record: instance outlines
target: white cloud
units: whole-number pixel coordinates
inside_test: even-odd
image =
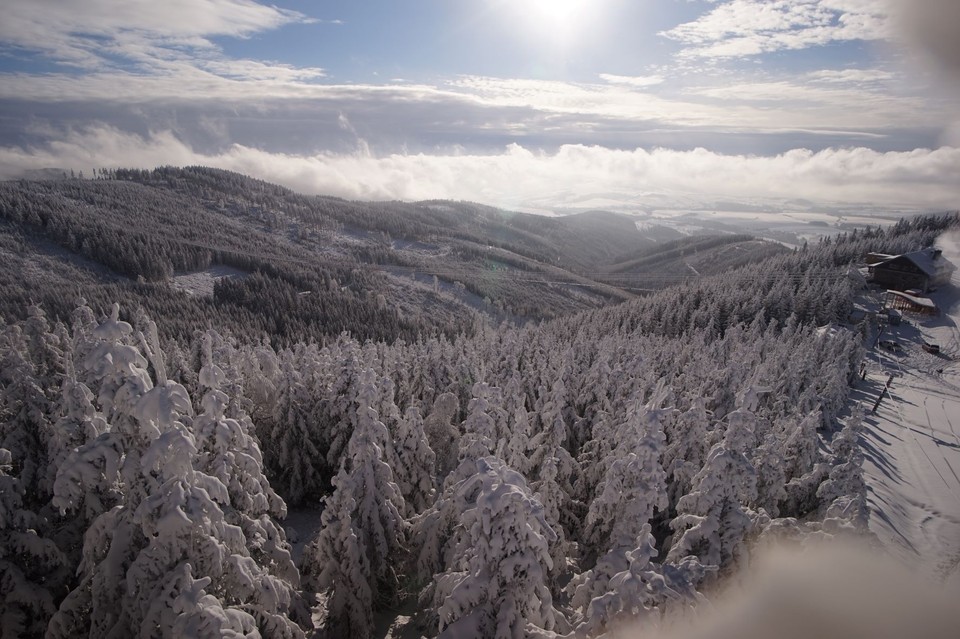
[[[892,35],[886,0],[730,0],[721,3],[695,20],[664,31],[659,34],[687,46],[680,55],[687,57],[729,58],[750,56],[785,50],[796,50],[843,41],[885,39]]]
[[[846,89],[842,87],[815,87],[801,80],[739,81],[733,78],[718,86],[695,86],[683,90],[675,96],[638,90],[627,84],[579,84],[551,81],[502,79],[469,75],[450,84],[462,94],[492,105],[530,107],[541,111],[639,121],[650,121],[686,126],[722,127],[741,130],[767,131],[791,129],[814,130],[818,129],[859,131],[946,121],[948,115],[945,106],[937,102],[888,92]],[[716,99],[724,100],[723,104],[715,104]]]
[[[83,70],[87,74],[74,79],[98,81],[110,76],[114,86],[130,77],[174,79],[174,85],[202,74],[234,80],[285,82],[314,80],[324,76],[323,70],[262,61],[229,59],[213,42],[214,37],[244,38],[291,23],[319,22],[298,12],[265,5],[251,0],[123,0],[11,0],[5,2],[0,27],[0,50],[24,51],[39,54],[51,61]],[[173,95],[181,94],[186,87],[181,86]],[[51,82],[49,78],[40,75],[41,81]]]
[[[824,71],[802,76],[745,79],[731,72],[718,87],[716,77],[688,76],[661,69],[648,75],[599,74],[595,83],[463,76],[430,85],[394,80],[381,84],[331,84],[323,68],[304,68],[280,62],[229,58],[212,42],[218,36],[247,37],[294,22],[318,22],[299,13],[248,0],[171,0],[167,2],[92,0],[9,0],[0,19],[0,43],[34,50],[88,67],[84,73],[0,73],[0,100],[16,101],[21,113],[30,101],[52,105],[64,103],[62,116],[44,108],[44,116],[69,122],[68,126],[89,126],[93,121],[80,119],[75,104],[104,105],[106,111],[161,108],[210,111],[203,125],[225,143],[228,127],[214,123],[219,106],[234,104],[240,109],[262,109],[261,127],[271,118],[310,125],[326,113],[346,113],[375,148],[380,141],[372,131],[383,132],[389,122],[391,142],[421,148],[426,144],[463,143],[468,149],[475,139],[525,139],[554,148],[552,141],[612,144],[616,134],[624,145],[668,142],[675,129],[767,135],[787,131],[855,137],[907,130],[928,131],[951,119],[944,112],[953,106],[933,98],[923,105],[926,90],[905,91],[892,76],[869,70]],[[730,0],[715,3],[701,18],[665,33],[697,51],[757,52],[866,33],[886,0]],[[185,140],[184,127],[144,117],[134,128],[127,119],[119,128],[136,130],[172,128]],[[5,139],[33,139],[18,132],[8,112]],[[637,135],[655,129],[667,132],[652,142]],[[428,117],[434,117],[442,126],[429,128]],[[269,144],[272,151],[292,148]]]
[[[643,88],[661,84],[666,80],[661,76],[657,75],[645,76],[626,76],[602,73],[599,78],[611,84],[619,84],[634,87]]]
[[[262,81],[287,83],[292,82],[306,82],[322,78],[326,76],[324,69],[308,67],[300,67],[278,62],[269,62],[241,59],[215,59],[217,60],[200,61],[199,66],[205,70],[224,78],[257,82]]]
[[[728,76],[722,84],[676,86],[670,81],[642,88],[639,82],[578,83],[465,75],[434,86],[397,81],[382,85],[329,84],[315,81],[323,72],[248,61],[212,61],[199,64],[170,60],[162,73],[147,75],[125,72],[105,72],[83,75],[6,75],[0,82],[0,98],[5,104],[7,138],[41,143],[58,135],[23,135],[26,126],[43,117],[59,130],[109,121],[128,131],[171,129],[191,144],[236,142],[273,151],[299,152],[343,147],[346,137],[335,119],[343,113],[373,148],[389,151],[404,145],[417,151],[453,144],[489,149],[512,140],[549,148],[572,142],[613,146],[698,144],[729,151],[719,134],[774,136],[796,132],[785,146],[768,139],[778,150],[806,144],[820,149],[823,141],[800,142],[798,135],[826,134],[833,138],[828,144],[846,144],[864,136],[899,135],[905,130],[929,132],[925,142],[908,141],[910,147],[934,143],[936,128],[950,122],[950,101],[921,98],[903,88],[901,82],[851,84],[858,78],[829,72],[787,79]],[[198,114],[203,115],[205,131],[217,119],[223,120],[219,132],[232,131],[235,139],[190,129]],[[906,147],[903,141],[885,145],[885,149]]]
[[[272,153],[235,144],[220,154],[199,154],[170,133],[161,131],[144,138],[102,127],[75,132],[41,149],[0,148],[0,175],[13,176],[26,169],[62,167],[142,166],[202,164],[238,171],[284,184],[301,191],[362,199],[465,199],[514,208],[569,206],[585,196],[608,196],[642,206],[661,206],[670,201],[709,206],[718,200],[775,208],[797,198],[812,201],[818,206],[916,210],[956,208],[960,193],[956,178],[960,171],[960,149],[951,147],[882,153],[865,148],[830,149],[815,153],[801,148],[773,156],[726,155],[705,150],[679,151],[664,149],[615,150],[596,146],[566,145],[553,153],[537,152],[514,144],[495,154],[470,154],[459,148],[436,154],[390,154],[379,156],[370,153],[299,155]]]
[[[309,20],[303,14],[248,0],[167,0],[160,2],[149,0],[126,0],[120,3],[109,0],[6,0],[3,25],[0,30],[4,40],[14,42],[26,40],[25,33],[35,29],[65,34],[110,36],[120,32],[138,32],[156,37],[171,38],[205,37],[218,35],[246,37],[263,30],[275,28],[291,22]],[[33,42],[36,47],[43,42]]]
[[[949,121],[949,106],[935,100],[895,94],[883,84],[874,90],[869,84],[885,76],[856,73],[821,71],[802,77],[780,80],[731,82],[718,86],[691,88],[687,93],[741,105],[754,104],[768,111],[772,109],[777,120],[799,127],[830,129],[882,129],[897,122],[937,122],[942,125]]]
[[[853,85],[884,83],[896,79],[896,74],[889,71],[878,69],[828,69],[811,72],[805,75],[809,79],[816,82],[832,84]]]
[[[214,43],[215,36],[247,37],[294,22],[322,22],[253,0],[172,0],[162,5],[139,0],[119,4],[108,0],[9,0],[0,19],[0,41],[8,46],[29,48],[89,67],[82,73],[0,73],[0,99],[5,116],[0,121],[0,141],[46,148],[72,130],[93,130],[105,121],[126,132],[170,131],[188,147],[210,153],[232,147],[299,154],[365,147],[384,153],[403,148],[430,152],[460,144],[467,152],[500,148],[511,139],[531,148],[555,149],[562,144],[579,143],[622,147],[668,145],[689,149],[696,144],[727,152],[745,149],[770,153],[797,146],[860,144],[866,139],[886,150],[936,144],[938,131],[952,120],[956,103],[906,81],[899,72],[876,69],[837,69],[795,74],[724,72],[723,76],[657,67],[647,75],[598,74],[594,83],[471,76],[442,79],[431,85],[395,79],[379,84],[332,84],[322,68],[305,68],[279,62],[228,58]],[[720,0],[699,19],[667,32],[694,51],[745,51],[808,46],[818,38],[829,41],[871,31],[870,20],[887,20],[877,7],[887,0]],[[339,113],[349,120],[352,131],[338,123]],[[687,60],[689,70],[702,62]]]

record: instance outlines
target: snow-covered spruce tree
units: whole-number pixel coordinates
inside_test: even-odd
[[[520,409],[526,410],[527,406],[527,397],[525,393],[520,373],[514,367],[509,369],[509,375],[506,377],[507,381],[502,387],[501,395],[503,412],[502,417],[507,420],[504,425],[505,429],[500,435],[507,434],[504,439],[508,438],[511,431],[512,423]]]
[[[812,470],[818,460],[819,437],[817,430],[822,421],[821,411],[817,409],[807,414],[788,432],[784,434],[785,440],[783,444],[784,474],[788,480],[800,477]]]
[[[597,487],[602,480],[606,468],[603,462],[611,453],[616,446],[616,440],[615,435],[621,424],[612,416],[600,411],[594,417],[594,423],[591,429],[591,437],[580,450],[577,460],[581,470],[580,474],[575,483],[575,493],[578,498],[585,503],[591,503],[595,496]],[[630,413],[628,408],[625,419],[630,419]]]
[[[64,352],[69,354],[73,362],[82,362],[93,345],[93,332],[99,324],[93,311],[87,304],[86,300],[80,296],[77,302],[77,306],[71,314],[69,325],[69,343],[64,344]]]
[[[155,622],[158,626],[173,622],[171,635],[176,637],[254,637],[258,635],[256,620],[244,610],[232,607],[224,607],[221,601],[206,591],[213,580],[209,576],[194,580],[190,563],[182,563],[170,573],[164,586],[159,595],[160,600],[168,601],[172,598],[172,608],[177,615],[170,620],[158,615]]]
[[[629,567],[628,552],[637,547],[644,526],[648,524],[656,512],[666,510],[667,504],[666,474],[660,462],[665,443],[662,420],[672,409],[658,405],[667,398],[666,390],[662,384],[657,387],[650,403],[642,407],[635,406],[631,411],[634,417],[626,422],[627,428],[618,436],[619,445],[604,462],[607,469],[598,488],[598,495],[590,505],[586,521],[585,545],[588,557],[598,557],[594,568],[576,577],[570,584],[574,606],[584,612],[592,599],[604,594],[609,588],[609,580]]]
[[[156,628],[161,635],[171,636],[182,612],[182,592],[168,586],[173,576],[175,584],[182,585],[180,574],[184,565],[189,565],[201,576],[216,580],[205,588],[207,594],[219,600],[221,608],[238,617],[247,616],[249,626],[258,630],[261,636],[292,638],[304,636],[303,632],[288,616],[298,594],[299,576],[290,559],[283,535],[268,517],[255,519],[231,507],[228,487],[217,478],[194,469],[197,458],[196,441],[185,423],[171,420],[165,413],[171,396],[178,395],[183,387],[168,385],[153,389],[139,404],[138,421],[155,423],[160,433],[143,456],[141,464],[149,485],[154,483],[149,496],[138,505],[132,519],[147,542],[126,571],[126,597],[122,604],[126,616],[140,632]]]
[[[558,461],[555,457],[543,461],[540,471],[540,479],[530,486],[536,498],[543,506],[545,522],[555,531],[555,538],[550,540],[549,548],[552,561],[547,583],[552,592],[559,595],[561,591],[560,585],[562,576],[567,574],[575,563],[577,552],[577,543],[568,540],[561,522],[562,510],[569,507],[570,499],[557,482]]]
[[[577,408],[579,413],[588,420],[591,425],[595,422],[596,417],[599,412],[609,413],[611,409],[609,394],[612,371],[610,364],[613,354],[610,346],[611,342],[608,338],[598,347],[596,356],[585,376],[580,392],[577,398]]]
[[[445,392],[438,396],[424,422],[424,428],[430,447],[436,454],[436,474],[439,484],[456,467],[460,438],[459,429],[454,425],[459,409],[459,402],[453,393]]]
[[[567,417],[569,405],[569,395],[562,376],[558,375],[551,383],[548,391],[546,386],[542,386],[537,401],[537,408],[534,429],[537,433],[546,432],[556,429],[558,424],[561,426],[557,429],[563,434],[564,439],[559,444],[566,444],[567,430]]]
[[[771,517],[779,517],[779,505],[786,496],[785,484],[786,484],[783,459],[780,453],[780,441],[776,432],[768,432],[760,445],[756,447],[750,456],[752,464],[756,470],[757,480],[757,497],[748,505],[754,510],[758,511],[763,510]]]
[[[345,468],[341,468],[333,480],[334,492],[324,500],[324,508],[321,518],[321,529],[317,537],[305,550],[303,562],[304,585],[327,596],[323,612],[321,635],[332,639],[343,637],[368,638],[372,634],[374,600],[370,584],[373,580],[370,564],[355,517],[357,504],[352,491],[352,481]]]
[[[400,420],[395,447],[397,462],[395,469],[396,482],[404,498],[408,514],[417,514],[422,512],[434,502],[436,497],[436,479],[435,474],[436,456],[430,448],[424,429],[424,424],[418,408],[411,405]]]
[[[438,611],[440,637],[489,637],[499,639],[514,639],[539,630],[566,632],[566,621],[553,606],[551,594],[544,581],[551,564],[548,545],[553,532],[544,519],[542,507],[531,494],[523,477],[493,456],[478,461],[480,485],[474,506],[462,513],[460,524],[466,533],[457,548],[452,567],[436,577],[434,601]]]
[[[603,410],[595,413],[590,440],[582,447],[577,461],[580,471],[576,484],[576,494],[584,503],[591,503],[594,499],[615,452],[619,448],[626,438],[633,437],[633,442],[637,442],[642,437],[645,408],[643,402],[638,400],[647,393],[647,389],[651,389],[651,398],[656,387],[630,376],[614,388],[615,395],[621,396],[616,403],[616,413],[608,415]],[[622,396],[628,392],[633,394],[628,397]]]
[[[0,447],[3,447],[0,474],[0,501],[6,501],[0,508],[7,513],[0,515],[0,617],[0,628],[4,637],[41,636],[44,626],[55,610],[55,604],[69,583],[71,575],[70,560],[56,546],[64,540],[56,537],[56,526],[51,523],[47,508],[52,492],[57,465],[67,453],[59,448],[63,442],[54,426],[58,410],[58,396],[63,378],[64,359],[61,346],[68,339],[61,324],[54,335],[42,309],[31,305],[26,322],[5,328],[0,339]]]
[[[148,363],[139,350],[131,345],[133,329],[129,324],[118,320],[119,306],[114,304],[111,315],[90,332],[86,339],[87,355],[83,363],[83,376],[88,380],[91,390],[96,392],[95,411],[91,419],[100,434],[69,454],[57,471],[52,505],[63,513],[80,514],[90,522],[124,502],[137,503],[144,497],[143,482],[139,473],[139,457],[157,433],[149,428],[142,429],[133,416],[136,404],[154,385],[146,369]]]
[[[575,492],[573,486],[580,473],[579,465],[566,447],[568,436],[567,422],[564,417],[566,396],[566,388],[560,378],[554,384],[539,419],[544,429],[529,440],[529,474],[535,487],[549,502],[548,521],[562,542],[552,550],[558,558],[566,554],[569,550],[565,539],[579,535],[583,508],[574,496]],[[555,566],[556,570],[565,570],[565,565]]]
[[[41,307],[35,304],[28,307],[28,316],[23,325],[23,331],[26,343],[35,372],[48,399],[53,400],[59,390],[64,366],[64,350],[68,348],[69,335],[64,325],[58,322],[56,327],[51,327],[45,313]]]
[[[420,602],[428,611],[419,621],[427,627],[436,627],[436,610],[431,608],[434,595],[434,574],[450,569],[454,565],[455,551],[464,541],[467,532],[460,524],[461,514],[474,506],[481,487],[482,469],[486,467],[482,457],[478,457],[475,452],[483,449],[471,444],[471,439],[465,438],[458,455],[460,463],[444,477],[443,488],[434,504],[412,521],[411,533],[412,565],[410,570],[418,583],[429,584],[421,591]]]
[[[784,473],[788,480],[784,487],[785,496],[779,504],[780,516],[802,517],[819,509],[820,500],[817,496],[818,488],[829,474],[831,467],[820,455],[817,428],[821,420],[820,410],[814,410],[798,418],[794,416],[784,421],[786,431],[781,435],[784,461]]]
[[[395,437],[399,429],[399,423],[403,416],[396,402],[396,386],[392,379],[388,376],[375,375],[376,379],[376,388],[378,392],[376,400],[371,406],[377,411],[379,419],[387,427],[387,431],[391,434],[391,438]]]
[[[49,487],[46,492],[52,496],[56,495],[58,473],[67,468],[91,470],[91,466],[77,462],[85,458],[96,467],[107,468],[107,475],[116,475],[109,468],[114,464],[101,456],[107,450],[87,445],[109,431],[109,426],[94,404],[95,397],[90,389],[76,378],[72,364],[68,358],[62,394],[58,403],[57,413],[59,417],[53,425],[47,445],[48,464],[44,484]],[[50,527],[50,535],[68,556],[70,565],[74,567],[79,563],[84,534],[92,520],[115,502],[117,486],[100,485],[101,490],[95,489],[87,493],[83,502],[75,511],[65,516],[60,516],[50,504],[45,505],[46,519]]]
[[[433,585],[431,581],[434,575],[447,569],[452,565],[459,534],[464,533],[459,527],[460,514],[473,506],[480,489],[479,459],[468,458],[461,461],[457,469],[448,475],[443,490],[433,505],[413,519],[410,533],[411,559],[412,565],[409,570],[420,584],[428,583],[421,595],[421,600],[428,607],[433,598]]]
[[[558,461],[558,481],[572,492],[572,484],[576,479],[580,470],[576,460],[572,458],[565,445],[568,433],[566,424],[560,412],[556,410],[554,416],[546,421],[541,415],[541,421],[545,421],[544,429],[531,438],[529,447],[531,451],[530,458],[531,472],[535,477],[546,459],[555,457]]]
[[[357,503],[355,514],[357,527],[372,573],[370,585],[374,601],[378,605],[392,601],[397,592],[398,582],[395,567],[401,564],[405,552],[407,525],[402,514],[406,507],[404,500],[390,467],[385,461],[385,454],[390,442],[389,434],[372,405],[377,399],[376,376],[371,369],[365,369],[360,376],[357,400],[357,424],[349,443],[345,465],[352,482],[352,493]]]
[[[677,565],[656,565],[651,560],[658,555],[649,524],[644,524],[637,538],[638,546],[626,553],[627,567],[610,579],[604,592],[589,601],[582,621],[576,627],[576,636],[596,638],[620,636],[619,632],[628,630],[632,633],[656,629],[665,615],[694,607],[705,599],[696,590],[696,586],[702,579],[706,570],[695,557],[687,557]]]
[[[220,504],[227,522],[240,528],[247,539],[258,541],[249,547],[250,554],[258,564],[294,587],[299,587],[299,575],[293,562],[283,529],[273,520],[286,518],[286,504],[273,490],[264,472],[263,459],[257,442],[251,434],[252,424],[244,413],[238,413],[236,418],[229,418],[224,415],[230,399],[219,388],[225,381],[223,371],[214,364],[208,364],[201,369],[199,376],[200,385],[208,389],[201,402],[202,412],[193,423],[198,452],[195,465],[197,469],[217,479],[226,487],[229,497],[229,504]]]
[[[508,436],[497,443],[497,456],[504,460],[508,466],[529,478],[532,470],[529,457],[530,447],[530,423],[529,414],[523,405],[515,407],[511,424],[508,429]]]
[[[705,565],[724,568],[733,567],[744,559],[743,540],[752,531],[754,514],[744,505],[756,499],[756,472],[745,453],[755,445],[755,438],[751,428],[755,420],[749,410],[742,407],[727,415],[724,440],[712,447],[703,468],[693,479],[693,489],[678,501],[677,516],[670,524],[676,534],[667,556],[668,562],[675,563],[690,555],[695,555]]]
[[[44,388],[49,383],[39,378],[28,347],[26,337],[18,324],[5,328],[0,339],[0,446],[10,451],[15,465],[9,472],[17,477],[25,492],[28,509],[35,510],[50,496],[41,492],[41,486],[47,473],[47,442],[50,436],[50,421],[51,405]]]
[[[217,585],[206,593],[220,601],[232,617],[255,629],[249,636],[303,637],[302,631],[287,618],[296,586],[274,575],[252,558],[247,545],[269,546],[265,539],[246,538],[244,529],[227,521],[222,508],[230,509],[229,489],[218,479],[195,469],[197,449],[192,427],[192,405],[183,386],[166,380],[160,348],[138,336],[151,359],[159,380],[156,387],[146,371],[147,361],[128,341],[133,337],[131,325],[118,321],[116,305],[112,314],[92,334],[95,342],[84,363],[99,384],[98,405],[110,428],[70,456],[56,479],[54,505],[66,512],[84,506],[90,515],[101,509],[86,533],[76,588],[65,599],[48,627],[47,637],[112,637],[144,635],[172,636],[183,606],[176,585],[190,585],[182,576],[186,563],[201,577],[211,576]]]
[[[320,436],[311,418],[308,391],[289,357],[282,360],[277,395],[272,422],[273,428],[264,442],[268,454],[267,459],[274,483],[291,505],[297,505],[310,496],[318,494],[322,485],[326,464],[318,441]]]
[[[499,391],[482,382],[476,382],[472,388],[472,396],[467,407],[467,415],[461,426],[462,438],[460,445],[460,457],[468,456],[478,458],[487,456],[495,452],[497,439],[497,420],[495,414],[502,409],[494,403],[494,399]]]
[[[582,448],[578,463],[581,470],[576,486],[578,496],[586,503],[592,503],[598,494],[607,471],[613,460],[630,452],[633,445],[638,444],[648,430],[647,423],[651,419],[660,423],[658,427],[662,433],[662,420],[675,410],[654,408],[670,397],[664,381],[651,385],[632,379],[623,383],[617,394],[626,392],[626,388],[632,389],[633,395],[622,400],[615,416],[599,412],[596,416],[596,423],[593,428],[592,439]],[[642,399],[649,389],[650,401],[645,405]]]
[[[339,469],[347,452],[348,445],[357,423],[358,391],[357,385],[361,371],[360,350],[357,342],[342,334],[333,346],[335,352],[334,361],[338,364],[330,385],[326,392],[326,401],[320,402],[316,407],[323,415],[315,415],[326,449],[326,462],[328,470]]]
[[[61,375],[63,371],[65,351],[69,350],[69,333],[64,325],[59,322],[52,328],[43,309],[35,303],[27,308],[27,318],[22,324],[25,341],[38,378],[48,383],[45,387],[48,397],[52,398],[59,388]]]
[[[668,490],[671,505],[675,506],[680,497],[688,492],[692,486],[692,479],[702,467],[710,447],[708,443],[708,432],[711,427],[711,414],[706,408],[707,399],[698,396],[691,399],[689,408],[679,415],[675,423],[675,430],[664,451],[663,465],[669,475]]]
[[[13,467],[13,459],[9,450],[0,447],[0,636],[26,639],[43,637],[48,620],[56,611],[55,596],[68,582],[70,570],[67,559],[52,541],[37,533],[38,523],[35,513],[23,508],[23,486],[17,478],[9,474]]]
[[[377,377],[371,369],[364,369],[360,374],[357,394],[356,425],[348,445],[347,455],[341,468],[338,490],[348,493],[353,502],[352,527],[358,537],[358,544],[368,569],[367,587],[374,605],[379,607],[392,602],[398,591],[399,583],[396,568],[404,563],[406,550],[407,524],[402,514],[406,507],[404,500],[390,467],[384,460],[384,452],[390,438],[372,405],[377,399]],[[318,562],[332,560],[329,556],[313,553],[310,560],[304,562],[304,571],[311,575],[319,575],[324,568]],[[349,501],[346,497],[342,497],[340,504]],[[347,557],[341,557],[345,561],[353,561]]]
[[[832,440],[833,463],[828,476],[818,488],[817,493],[824,519],[824,529],[828,532],[837,532],[841,530],[865,531],[867,526],[868,510],[866,499],[866,485],[863,478],[862,465],[864,459],[859,440],[862,429],[863,409],[858,404],[838,434]]]
[[[191,396],[202,397],[205,389],[209,387],[201,383],[200,374],[205,366],[216,366],[223,373],[216,389],[226,394],[228,401],[224,415],[242,422],[250,435],[255,435],[255,426],[251,411],[256,410],[256,402],[252,400],[253,390],[259,383],[248,374],[252,353],[250,348],[239,349],[232,338],[224,337],[213,329],[209,329],[194,338],[200,342],[201,358],[199,367],[190,367],[184,361],[180,366],[190,368],[186,371],[179,371],[168,363],[168,370],[177,371],[170,376],[178,382],[177,376],[189,376],[189,385],[184,384],[191,392]],[[175,347],[176,343],[170,345]]]
[[[269,429],[272,425],[272,417],[277,396],[277,387],[280,372],[279,359],[273,349],[267,344],[261,344],[251,349],[243,349],[239,354],[240,358],[237,363],[244,380],[244,395],[251,400],[250,416],[257,428],[256,434],[262,443],[268,440]]]
[[[108,426],[102,415],[98,414],[93,403],[94,395],[86,385],[77,380],[72,363],[68,363],[57,410],[58,418],[52,426],[49,440],[47,444],[47,454],[48,462],[43,483],[48,494],[53,495],[57,472],[73,451],[93,440],[108,430]]]

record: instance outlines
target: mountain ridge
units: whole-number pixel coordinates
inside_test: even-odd
[[[318,339],[348,329],[361,337],[414,339],[421,330],[455,333],[479,320],[519,322],[546,319],[628,300],[652,286],[629,279],[638,273],[621,272],[618,279],[606,277],[618,258],[641,260],[660,244],[644,236],[629,216],[600,210],[554,218],[506,211],[481,204],[435,200],[419,202],[355,202],[328,196],[304,196],[284,187],[220,169],[165,167],[153,170],[115,170],[99,179],[18,180],[0,183],[0,230],[23,250],[43,254],[39,242],[51,242],[64,251],[64,260],[78,255],[108,270],[110,277],[95,271],[78,275],[79,266],[65,264],[43,277],[28,278],[17,299],[44,299],[56,316],[69,314],[66,292],[106,286],[151,289],[144,306],[163,304],[242,306],[250,313],[269,317],[252,325],[269,334],[292,337],[299,330]],[[230,267],[259,277],[217,280],[212,300],[183,298],[184,292],[171,286],[173,278],[216,266]]]

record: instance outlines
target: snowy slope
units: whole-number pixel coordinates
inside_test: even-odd
[[[883,339],[896,339],[904,348],[899,355],[876,348],[868,357],[870,372],[860,398],[869,411],[890,375],[894,375],[887,398],[883,400],[875,414],[868,415],[863,444],[866,458],[864,468],[871,511],[870,528],[894,554],[921,564],[960,584],[960,360],[960,292],[955,283],[932,295],[944,313],[938,317],[925,319],[907,314],[908,325],[884,331]],[[938,344],[943,349],[939,356],[923,352],[921,340]]]

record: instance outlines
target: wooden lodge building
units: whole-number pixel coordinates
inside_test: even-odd
[[[939,310],[934,302],[928,298],[918,296],[894,290],[887,290],[884,301],[884,308],[890,310],[899,310],[924,315],[939,315]]]
[[[948,284],[955,269],[954,265],[945,259],[939,249],[928,248],[923,250],[897,255],[869,254],[867,258],[870,280],[874,283],[899,291],[914,290],[924,293],[943,285]]]

